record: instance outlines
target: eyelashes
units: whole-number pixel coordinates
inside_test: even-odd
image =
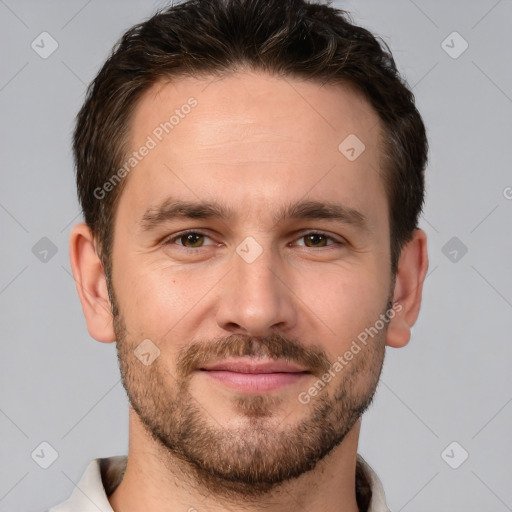
[[[197,244],[206,239],[212,240],[208,234],[198,229],[192,229],[177,233],[168,237],[163,241],[163,245],[168,246],[174,246],[182,248],[189,251],[199,250],[211,246],[218,245],[214,243],[206,245],[202,244],[197,246],[195,245],[185,245],[186,241],[192,244]],[[327,233],[320,231],[309,230],[303,232],[297,233],[294,241],[303,240],[310,240],[306,243],[314,243],[310,246],[305,244],[298,246],[313,249],[321,249],[325,247],[340,246],[346,245],[344,241]],[[325,245],[313,245],[318,242],[322,243],[325,242]],[[176,243],[180,241],[183,243]]]

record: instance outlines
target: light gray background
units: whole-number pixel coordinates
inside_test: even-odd
[[[512,511],[511,461],[512,399],[511,373],[512,253],[512,137],[511,0],[452,1],[372,0],[334,3],[351,11],[355,21],[381,35],[390,45],[399,66],[413,89],[428,129],[431,148],[427,179],[427,204],[421,224],[429,236],[430,270],[425,285],[423,308],[410,344],[402,350],[389,349],[375,402],[363,421],[360,450],[382,479],[392,511]],[[0,511],[38,512],[68,497],[91,458],[127,453],[127,400],[120,381],[114,345],[101,344],[89,338],[68,263],[68,237],[71,225],[81,219],[76,199],[70,141],[74,118],[83,100],[85,86],[92,79],[117,39],[129,26],[149,16],[163,1],[30,1],[0,0],[0,119],[1,155],[0,220],[1,224],[0,281],[1,340],[0,407]],[[48,59],[42,59],[30,46],[43,30],[49,32],[60,46]],[[59,456],[45,471],[30,456],[43,440],[53,445]],[[456,30],[470,46],[455,60],[442,48],[443,41]],[[42,263],[31,250],[42,237],[50,238],[58,251]],[[464,448],[470,456],[458,469],[452,469],[440,455],[453,440],[462,446],[448,452],[451,462],[460,460]],[[449,255],[443,246],[456,236],[469,252]],[[464,42],[452,36],[446,43],[456,53]]]

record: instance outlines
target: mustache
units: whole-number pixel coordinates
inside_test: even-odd
[[[178,374],[181,378],[185,378],[208,363],[232,357],[239,357],[246,356],[260,358],[280,359],[299,365],[319,378],[329,370],[331,364],[325,352],[319,345],[305,346],[298,340],[289,338],[277,333],[266,336],[255,337],[247,335],[235,334],[213,341],[193,341],[180,351],[176,365]]]

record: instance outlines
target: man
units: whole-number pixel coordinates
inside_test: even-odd
[[[70,245],[72,267],[90,335],[105,344],[116,340],[122,379],[130,401],[129,456],[93,460],[69,500],[51,510],[55,512],[226,511],[243,511],[378,512],[388,510],[380,479],[357,452],[361,416],[373,399],[387,347],[404,347],[419,313],[422,288],[428,265],[425,233],[416,226],[423,202],[427,143],[423,124],[412,95],[398,75],[392,57],[369,32],[352,24],[341,10],[300,0],[194,0],[170,7],[126,33],[93,82],[77,120],[74,141],[78,190],[86,222],[73,228]]]

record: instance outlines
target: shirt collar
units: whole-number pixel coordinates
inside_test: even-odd
[[[114,512],[107,498],[120,483],[123,477],[127,462],[127,456],[114,456],[112,457],[95,459],[90,462],[73,492],[68,500],[48,510],[48,512]],[[359,453],[356,464],[356,493],[358,505],[362,512],[389,512],[382,484],[377,475]]]

